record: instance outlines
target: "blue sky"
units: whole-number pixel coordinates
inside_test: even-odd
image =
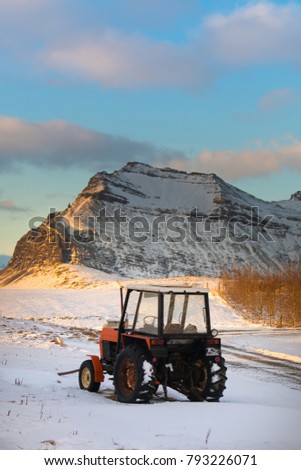
[[[274,1],[182,0],[0,0],[0,218],[0,254],[11,254],[16,242],[28,229],[28,220],[34,216],[46,216],[50,208],[61,210],[78,195],[96,171],[114,171],[131,159],[151,164],[207,173],[214,172],[227,181],[265,200],[287,199],[300,188],[301,162],[301,2]]]

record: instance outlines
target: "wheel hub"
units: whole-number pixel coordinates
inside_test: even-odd
[[[131,360],[127,359],[123,361],[122,366],[120,369],[119,377],[120,381],[119,382],[122,389],[125,394],[132,392],[135,389],[137,381],[136,369],[134,364]]]
[[[85,367],[82,371],[81,380],[84,387],[84,388],[88,388],[90,386],[92,378],[91,375],[91,373],[88,367]]]

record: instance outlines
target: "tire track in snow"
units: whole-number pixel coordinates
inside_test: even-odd
[[[227,365],[234,368],[254,373],[263,380],[267,380],[288,385],[291,388],[301,390],[301,364],[287,359],[277,358],[263,354],[249,351],[236,347],[223,344],[222,347]]]

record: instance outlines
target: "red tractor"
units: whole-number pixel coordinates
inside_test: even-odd
[[[152,285],[129,285],[127,290],[119,324],[104,326],[100,335],[100,357],[94,356],[82,363],[79,372],[79,388],[93,392],[98,392],[105,373],[113,376],[115,391],[118,401],[126,403],[149,402],[160,384],[166,393],[167,387],[177,390],[193,401],[219,401],[225,388],[226,372],[225,362],[221,354],[221,343],[216,330],[211,329],[208,290],[196,288]]]

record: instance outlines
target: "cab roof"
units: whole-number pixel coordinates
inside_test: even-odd
[[[166,285],[146,284],[130,284],[125,287],[130,290],[142,291],[158,293],[178,293],[197,294],[201,294],[208,293],[209,289],[198,287],[194,287],[187,285],[188,286],[182,285]]]

